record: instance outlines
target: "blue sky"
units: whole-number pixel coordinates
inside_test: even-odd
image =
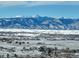
[[[61,17],[59,16],[68,17],[79,18],[79,2],[75,2],[71,1],[73,2],[69,1],[71,2],[64,1],[60,2],[62,1],[55,2],[57,1],[51,1],[53,2],[49,1],[51,2],[47,1],[48,2],[44,1],[36,1],[38,2],[30,1],[22,1],[16,2],[12,1],[14,2],[10,1],[12,2],[9,1],[5,2],[7,1],[3,2],[0,2],[0,17],[6,17],[21,16],[32,16],[37,15],[44,16],[48,16]]]

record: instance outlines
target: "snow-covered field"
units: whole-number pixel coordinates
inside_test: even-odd
[[[34,29],[36,30],[31,29],[33,30],[25,29],[0,29],[0,57],[4,58],[5,57],[26,57],[24,58],[29,57],[40,57],[42,52],[39,51],[39,49],[41,46],[45,46],[50,48],[54,48],[57,47],[59,49],[64,49],[68,48],[71,49],[75,49],[75,50],[79,49],[79,37],[78,39],[79,35],[79,31],[77,30],[38,30]],[[65,35],[66,37],[68,37],[70,38],[67,38],[63,37],[66,39],[62,40],[63,36],[59,36],[61,34]],[[53,33],[55,35],[56,33],[57,37],[53,37]],[[76,37],[74,36],[77,35],[77,40],[75,40]],[[73,40],[70,40],[68,39],[73,38]],[[73,34],[74,38],[72,37]],[[61,38],[59,39],[56,38]],[[51,37],[50,35],[51,33]],[[57,35],[58,33],[59,35]],[[68,36],[70,35],[72,36]],[[66,35],[69,35],[67,36]],[[55,40],[56,39],[58,40]]]
[[[79,34],[79,30],[46,30],[34,29],[0,29],[0,33],[1,31],[8,32],[34,32],[45,33],[49,33],[56,34],[54,33],[61,34]]]

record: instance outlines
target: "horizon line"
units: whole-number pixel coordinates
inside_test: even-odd
[[[22,15],[10,16],[0,16],[0,18],[16,18],[14,17],[18,18],[23,17],[25,18],[28,17],[26,18],[33,17],[47,17],[58,18],[71,18],[75,19],[79,18],[79,17],[72,17],[60,16],[45,16],[47,15],[43,16],[38,14],[37,15],[29,16],[23,16],[25,15],[22,16]]]

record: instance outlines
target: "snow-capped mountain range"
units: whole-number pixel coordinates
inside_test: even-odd
[[[18,17],[4,18],[0,18],[0,28],[14,28],[27,29],[44,29],[57,30],[79,30],[79,19],[72,18],[68,18],[62,17],[57,18],[44,16],[37,16],[39,15],[32,17]]]

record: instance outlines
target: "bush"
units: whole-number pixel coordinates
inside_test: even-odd
[[[41,46],[39,49],[39,51],[44,52],[46,52],[46,47],[45,46]]]
[[[15,55],[13,56],[17,58],[19,56],[17,54],[13,54]]]

